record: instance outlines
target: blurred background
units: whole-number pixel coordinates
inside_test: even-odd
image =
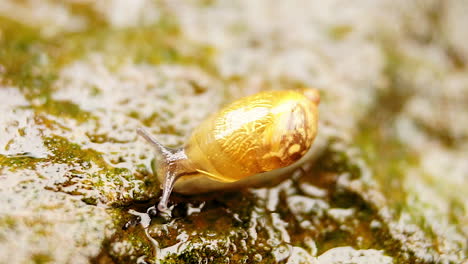
[[[1,0],[0,5],[0,263],[468,263],[468,68],[468,0],[372,0],[348,1],[341,0],[243,1],[69,0],[65,1]],[[146,228],[138,226],[122,231],[122,224],[158,200],[159,185],[151,170],[152,148],[136,136],[135,128],[144,126],[167,146],[182,146],[194,128],[211,113],[235,99],[264,90],[299,89],[313,86],[321,91],[320,124],[313,159],[279,185],[261,188],[194,196],[173,195],[175,218],[169,221],[157,218]]]

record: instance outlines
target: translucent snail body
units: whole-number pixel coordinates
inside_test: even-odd
[[[292,91],[275,91],[263,92],[237,100],[209,117],[195,129],[184,147],[177,149],[169,149],[158,142],[143,130],[139,128],[138,133],[156,147],[155,171],[162,185],[163,193],[157,208],[161,211],[166,211],[169,197],[172,190],[187,194],[202,193],[216,190],[254,186],[270,182],[280,175],[283,170],[291,167],[309,151],[317,133],[319,93],[313,89],[307,89],[302,92]]]

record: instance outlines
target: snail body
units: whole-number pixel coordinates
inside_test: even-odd
[[[311,147],[317,132],[319,95],[316,89],[307,89],[301,92],[287,90],[263,92],[237,100],[209,117],[194,130],[185,146],[177,149],[171,149],[162,145],[142,129],[138,129],[138,133],[155,146],[156,154],[154,169],[159,180],[162,184],[163,193],[157,208],[161,211],[166,211],[169,196],[172,191],[187,194],[201,193],[223,189],[229,189],[261,185],[272,181],[288,169],[297,166],[297,161],[304,157]]]

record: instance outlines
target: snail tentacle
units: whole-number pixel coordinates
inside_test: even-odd
[[[162,195],[157,207],[158,211],[163,213],[170,214],[170,210],[168,208],[169,197],[178,178],[183,175],[191,174],[193,173],[187,165],[190,164],[183,148],[174,149],[166,147],[149,134],[144,128],[138,128],[136,132],[156,148],[156,153],[155,161],[156,169],[156,173],[161,183]]]
[[[156,148],[157,152],[158,155],[162,155],[165,156],[170,154],[171,150],[172,149],[167,148],[153,137],[151,135],[149,132],[142,128],[137,128],[137,131],[138,135],[142,136],[143,138]]]
[[[170,195],[171,194],[175,183],[178,178],[179,178],[177,174],[174,173],[170,170],[169,169],[165,176],[164,181],[162,185],[162,194],[159,202],[157,206],[157,209],[161,212],[165,213],[169,213],[168,206],[169,199]]]

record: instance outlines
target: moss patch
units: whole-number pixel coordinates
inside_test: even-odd
[[[38,30],[7,19],[0,17],[0,84],[18,86],[29,100],[34,100],[33,108],[38,111],[58,116],[72,118],[82,122],[93,116],[71,102],[54,100],[52,94],[59,87],[53,87],[53,83],[57,79],[58,73],[64,65],[81,58],[86,58],[89,54],[98,53],[104,57],[107,64],[112,67],[117,67],[123,62],[130,61],[137,63],[159,64],[164,63],[193,64],[208,70],[212,69],[211,60],[214,50],[210,47],[187,41],[181,35],[176,24],[170,18],[163,16],[156,25],[126,29],[112,29],[98,20],[92,22],[88,30],[82,32],[62,34],[54,37],[46,38],[40,35]],[[84,7],[75,7],[84,12],[90,12]]]

